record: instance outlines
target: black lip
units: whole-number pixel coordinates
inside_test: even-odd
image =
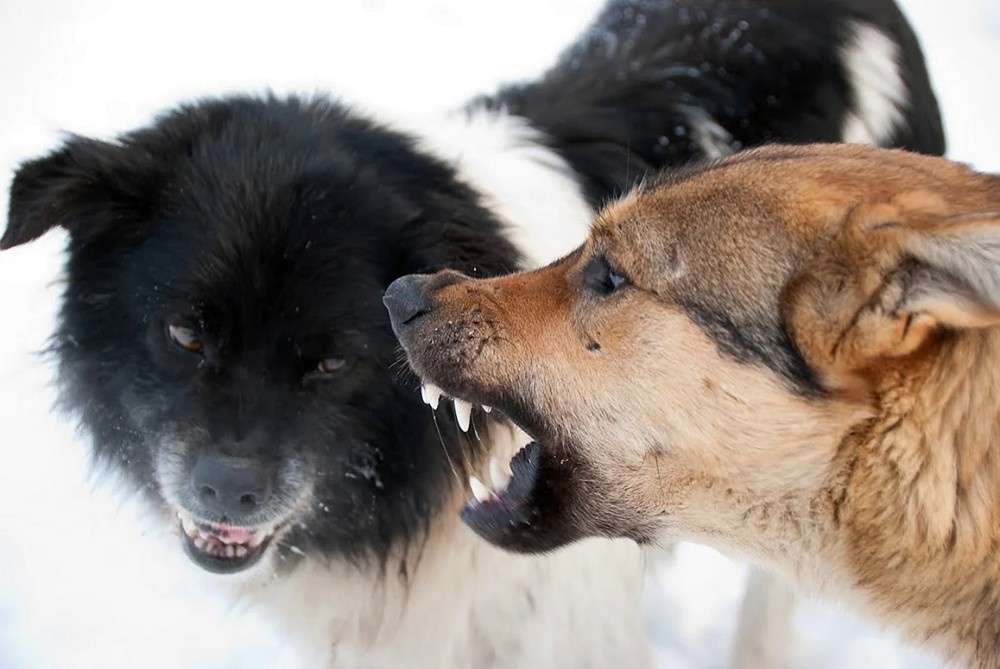
[[[484,502],[472,499],[461,512],[461,519],[482,538],[502,547],[507,547],[516,542],[526,534],[530,534],[541,512],[536,493],[540,469],[541,446],[534,440],[521,449],[510,462],[512,477],[506,489],[495,499]]]
[[[217,574],[233,574],[247,569],[257,563],[268,549],[271,541],[277,532],[277,529],[257,547],[243,557],[220,557],[205,553],[194,546],[193,541],[184,531],[183,527],[180,527],[182,540],[186,554],[195,564],[209,572]]]
[[[461,512],[462,521],[478,535],[498,547],[517,553],[542,553],[551,551],[590,535],[603,533],[587,530],[586,522],[581,526],[579,513],[582,501],[577,496],[576,485],[582,477],[579,465],[569,453],[560,453],[549,444],[544,445],[534,441],[522,448],[511,461],[512,476],[507,488],[485,502],[471,501]]]

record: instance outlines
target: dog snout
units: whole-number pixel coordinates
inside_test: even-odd
[[[428,303],[425,297],[424,288],[431,275],[407,275],[397,279],[390,284],[384,293],[383,302],[388,311],[393,330],[398,336],[401,330],[415,319],[429,311]]]
[[[434,292],[448,285],[468,280],[464,275],[453,271],[444,271],[432,275],[422,274],[412,274],[398,278],[389,285],[383,296],[383,302],[388,311],[394,333],[399,337],[406,327],[420,317],[430,312],[433,308],[432,301]]]
[[[205,509],[235,522],[245,519],[261,509],[270,499],[273,488],[272,473],[266,468],[245,459],[229,457],[213,453],[202,453],[191,470],[191,483],[195,497]]]

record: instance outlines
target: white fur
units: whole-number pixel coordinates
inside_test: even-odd
[[[484,202],[507,226],[506,233],[524,257],[529,268],[540,267],[570,252],[585,241],[593,214],[569,165],[558,154],[544,145],[544,135],[521,117],[480,109],[453,113],[445,118],[435,117],[399,122],[402,127],[420,137],[420,146],[442,159],[456,169],[460,178],[484,195]]]
[[[716,159],[733,153],[733,139],[730,133],[726,130],[703,108],[691,105],[678,105],[679,109],[683,112],[688,121],[693,138],[707,159]]]
[[[242,593],[280,615],[287,634],[314,652],[307,666],[408,668],[517,667],[607,667],[620,660],[626,667],[648,667],[650,658],[642,635],[638,601],[641,585],[639,549],[629,542],[589,541],[545,557],[511,555],[491,546],[460,525],[456,512],[442,519],[420,551],[414,549],[408,581],[400,579],[397,561],[390,561],[383,580],[370,570],[360,571],[346,564],[308,559],[286,577],[241,588]]]
[[[854,21],[851,26],[851,36],[840,51],[856,107],[846,114],[842,128],[842,140],[847,143],[882,145],[890,138],[893,132],[903,121],[903,110],[908,104],[908,92],[899,67],[900,49],[892,39],[870,24]]]

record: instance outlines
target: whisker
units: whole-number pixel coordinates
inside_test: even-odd
[[[458,484],[464,487],[464,483],[456,468],[449,452],[439,425],[436,411],[432,410],[432,415],[435,427],[443,450],[449,465]]]

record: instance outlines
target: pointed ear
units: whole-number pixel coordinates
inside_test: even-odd
[[[99,232],[101,227],[115,220],[115,210],[123,206],[134,206],[144,195],[144,179],[149,173],[148,165],[134,165],[124,146],[75,136],[62,147],[47,156],[24,163],[17,171],[11,186],[7,226],[0,243],[0,249],[8,249],[33,240],[57,225],[68,229],[76,240],[79,236]]]
[[[989,327],[1000,324],[1000,210],[955,217],[907,234],[901,239],[901,249],[918,264],[921,271],[909,288],[905,308],[910,312],[926,314],[943,326],[954,328],[968,328]]]
[[[858,207],[852,214],[842,234],[815,262],[786,289],[784,304],[785,324],[808,362],[834,387],[850,387],[885,360],[913,355],[942,331],[990,327],[1000,324],[1000,210],[950,216],[913,214],[891,204]]]

